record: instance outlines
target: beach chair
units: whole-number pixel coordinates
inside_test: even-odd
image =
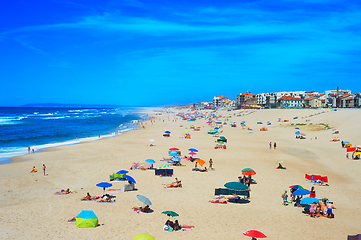
[[[135,187],[134,183],[127,183],[129,184],[125,184],[124,191],[132,191],[136,188]]]

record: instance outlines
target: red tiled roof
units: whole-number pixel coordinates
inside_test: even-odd
[[[255,96],[253,94],[249,93],[244,93],[240,95],[245,96],[247,95],[250,96]]]
[[[290,96],[284,96],[282,97],[278,100],[283,100],[287,101],[294,100],[294,101],[298,100],[302,101],[304,99],[299,98],[295,98]]]
[[[321,102],[324,103],[325,103],[325,99],[322,99]]]

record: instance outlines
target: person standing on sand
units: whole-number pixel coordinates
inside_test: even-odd
[[[30,152],[30,145],[28,148],[28,155]]]
[[[213,169],[212,164],[213,166],[213,160],[211,158],[209,161],[209,169]]]
[[[277,145],[275,141],[274,144],[274,149],[276,149]]]
[[[45,177],[45,172],[46,168],[45,164],[43,164],[43,171]]]
[[[287,199],[288,195],[287,194],[287,190],[282,194],[283,204],[285,206],[287,206]]]
[[[272,142],[269,142],[269,148],[272,149]]]

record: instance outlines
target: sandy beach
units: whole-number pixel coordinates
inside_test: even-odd
[[[175,113],[155,115],[153,124],[149,121],[144,123],[145,128],[124,133],[118,136],[80,144],[47,149],[46,151],[14,158],[12,163],[0,165],[0,221],[2,226],[0,232],[0,239],[97,239],[131,239],[138,233],[148,233],[159,239],[252,239],[241,234],[252,229],[261,231],[271,239],[346,239],[348,235],[361,234],[361,177],[361,160],[346,159],[346,150],[341,147],[341,142],[331,142],[333,128],[339,130],[338,138],[356,145],[361,145],[360,124],[361,110],[328,111],[324,109],[287,110],[275,109],[273,110],[248,110],[245,116],[236,117],[240,110],[230,112],[224,111],[217,112],[225,116],[231,115],[238,126],[232,129],[229,124],[222,127],[223,134],[228,140],[226,150],[214,150],[216,139],[207,133],[210,128],[204,119],[188,122],[175,117]],[[281,194],[293,184],[299,184],[309,189],[314,185],[317,198],[329,198],[334,204],[335,219],[309,217],[302,213],[302,208],[282,205]],[[156,177],[153,170],[130,170],[131,162],[142,162],[146,159],[154,159],[156,168],[166,163],[158,160],[168,156],[168,149],[173,147],[179,148],[183,155],[188,155],[187,149],[194,148],[200,150],[196,156],[206,161],[208,168],[208,159],[213,158],[215,171],[201,172],[193,172],[194,162],[181,160],[186,166],[178,167],[174,166],[174,177]],[[251,185],[250,202],[245,204],[217,204],[208,202],[214,198],[214,188],[221,188],[226,182],[237,181],[242,169],[247,167],[252,168],[258,173],[253,177],[258,183]],[[88,192],[92,195],[103,195],[103,190],[95,186],[98,182],[109,181],[109,175],[122,169],[129,170],[129,175],[137,181],[137,191],[116,193],[116,203],[83,202],[79,200]],[[92,209],[99,218],[99,226],[92,229],[77,228],[75,223],[68,223],[68,219],[76,215],[83,209]],[[181,224],[193,225],[196,227],[185,231],[167,232],[162,229],[168,217],[160,212],[170,210],[180,214],[177,218]],[[305,140],[295,139],[295,127],[294,123],[327,124],[332,129],[315,131],[302,125],[300,130],[308,136]],[[136,213],[131,208],[143,205],[136,197],[138,193],[151,199],[153,213]],[[329,186],[318,186],[305,181],[304,174],[316,174],[328,176]],[[175,177],[182,181],[184,187],[176,189],[166,189],[162,185],[173,182]],[[202,128],[199,132],[191,130],[191,139],[181,138],[191,123]],[[76,192],[68,195],[53,195],[57,191],[69,188]],[[277,162],[280,158],[286,160],[283,164],[288,170],[276,170]],[[239,127],[240,121],[244,121],[253,129],[252,133]],[[124,188],[124,182],[114,182],[112,188]],[[171,137],[165,138],[161,135],[167,130],[172,131]],[[47,164],[46,176],[42,175],[41,164]],[[277,142],[277,149],[269,149],[269,142]],[[287,123],[278,122],[279,118],[287,118],[291,121]],[[38,173],[29,173],[34,165],[38,168]],[[258,130],[264,125],[270,131],[262,132]],[[149,147],[150,139],[154,139],[155,146]],[[266,126],[267,120],[273,124]],[[265,124],[256,124],[260,120]]]

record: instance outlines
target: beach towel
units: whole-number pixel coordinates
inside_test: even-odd
[[[211,201],[211,203],[225,204],[229,203],[227,201],[225,202],[221,202]]]
[[[107,189],[108,194],[109,193],[113,193],[111,194],[117,193],[124,192],[124,189]]]

